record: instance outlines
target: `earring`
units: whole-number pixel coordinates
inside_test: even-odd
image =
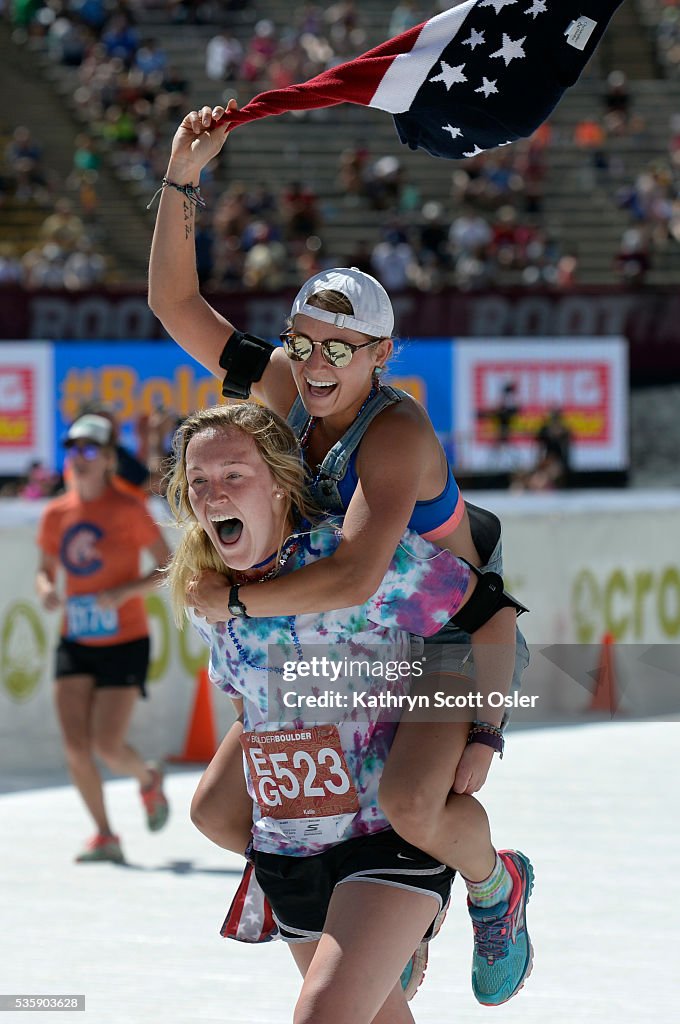
[[[283,499],[285,495],[282,491],[276,491],[274,495],[277,499]]]
[[[386,367],[378,365],[374,367],[373,374],[376,378],[379,378],[382,374],[384,372],[385,368]]]

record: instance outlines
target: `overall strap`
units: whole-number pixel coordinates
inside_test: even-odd
[[[286,418],[288,424],[294,432],[298,440],[302,435],[305,427],[311,417],[310,417],[305,408],[299,395],[298,394]]]
[[[402,397],[398,391],[388,385],[381,385],[371,400],[364,407],[345,433],[328,452],[319,468],[319,479],[332,479],[337,482],[343,478],[350,458],[362,439],[371,422],[384,409],[401,401]]]

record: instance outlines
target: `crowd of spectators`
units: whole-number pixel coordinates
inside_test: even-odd
[[[34,225],[34,238],[28,242],[29,232],[22,231],[21,239],[5,239],[0,246],[0,285],[21,285],[30,289],[39,288],[81,290],[103,281],[107,269],[105,257],[99,250],[100,242],[96,216],[96,169],[98,160],[86,135],[79,136],[74,153],[73,170],[66,182],[61,182],[43,158],[42,148],[28,128],[21,125],[15,128],[4,148],[0,178],[0,205],[30,211]]]
[[[273,288],[299,280],[328,264],[361,260],[394,291],[409,286],[430,290],[453,284],[464,290],[487,288],[501,281],[569,288],[579,281],[579,257],[545,228],[544,189],[550,158],[556,144],[567,140],[583,152],[582,186],[604,186],[631,220],[612,259],[612,267],[625,283],[642,283],[657,250],[678,240],[680,229],[676,181],[680,157],[680,122],[672,130],[670,177],[663,166],[652,165],[629,182],[619,149],[608,147],[611,139],[643,140],[646,126],[634,109],[625,75],[613,70],[604,84],[601,109],[576,124],[572,138],[564,139],[546,122],[531,138],[453,165],[450,196],[426,202],[397,156],[374,152],[362,138],[341,154],[336,180],[337,196],[320,196],[309,181],[232,183],[223,192],[209,167],[200,182],[210,205],[197,219],[198,264],[202,283],[213,288]],[[361,50],[367,41],[361,10],[354,0],[341,0],[326,7],[311,2],[292,9],[288,26],[279,30],[252,5],[251,29],[237,35],[229,27],[229,12],[249,6],[249,0],[214,3],[209,0],[142,0],[114,3],[104,0],[27,0],[14,20],[30,33],[40,33],[53,60],[72,68],[77,81],[72,100],[88,130],[79,136],[69,188],[81,222],[91,230],[64,273],[74,288],[96,281],[104,270],[92,253],[97,211],[97,177],[102,150],[121,178],[138,184],[141,193],[151,195],[165,168],[168,136],[189,104],[190,84],[181,69],[173,67],[158,41],[138,24],[138,9],[154,7],[172,23],[216,25],[205,49],[205,72],[216,83],[246,81],[251,90],[283,86],[309,77]],[[347,252],[329,251],[323,228],[352,209],[380,212],[381,229],[368,227]],[[45,252],[31,253],[23,279],[34,287],[56,280],[68,258],[51,239]],[[386,30],[395,35],[428,17],[413,0],[398,0]],[[19,190],[46,188],[27,160]],[[0,249],[0,275],[12,276],[11,257]]]

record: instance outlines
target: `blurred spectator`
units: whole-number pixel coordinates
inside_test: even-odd
[[[615,256],[614,263],[616,271],[622,284],[626,286],[642,285],[651,266],[651,262],[646,235],[644,229],[640,227],[630,227],[623,234],[619,248]]]
[[[247,289],[269,289],[281,287],[285,280],[285,270],[287,259],[287,253],[281,242],[276,239],[270,226],[263,221],[252,224],[250,229],[253,239],[253,243],[246,253],[243,266],[243,283]]]
[[[253,82],[265,77],[269,66],[277,50],[277,43],[275,37],[275,30],[273,22],[267,19],[262,19],[255,24],[254,34],[249,43],[241,67],[241,77],[248,82]]]
[[[167,57],[165,53],[159,46],[157,40],[150,38],[145,38],[141,43],[135,54],[134,60],[134,64],[142,73],[146,78],[156,75],[160,81],[167,64]]]
[[[37,500],[54,496],[60,488],[61,478],[59,474],[43,465],[41,461],[34,461],[30,465],[25,482],[18,491],[18,497],[30,500]]]
[[[563,487],[568,485],[570,469],[571,434],[561,409],[556,407],[551,410],[536,435],[536,440],[538,447],[537,463],[551,476],[554,487]]]
[[[46,217],[40,228],[40,236],[46,242],[54,242],[66,251],[73,248],[84,238],[85,232],[83,221],[74,213],[72,201],[67,198],[58,198],[54,206],[54,212]]]
[[[518,399],[517,384],[509,379],[503,386],[499,403],[497,407],[491,414],[496,423],[497,441],[502,447],[511,441],[514,421],[520,410]]]
[[[357,205],[366,194],[366,167],[369,155],[368,148],[360,143],[353,147],[344,149],[340,156],[340,166],[337,181],[339,189],[344,195],[348,205]]]
[[[402,167],[400,161],[394,156],[388,155],[379,158],[367,167],[364,176],[364,191],[373,210],[390,210],[398,207],[402,188]]]
[[[487,249],[492,239],[492,231],[486,219],[480,214],[476,213],[472,207],[466,205],[452,223],[449,230],[449,240],[455,258],[464,255],[477,255]]]
[[[120,59],[126,67],[131,65],[139,45],[138,36],[132,25],[128,13],[114,13],[104,30],[101,37],[102,44],[108,57]]]
[[[243,57],[243,48],[234,35],[226,30],[223,30],[208,41],[206,48],[205,65],[206,74],[211,80],[220,81],[232,81],[238,77],[238,73]]]
[[[625,73],[620,70],[612,70],[607,77],[606,90],[603,98],[604,110],[604,122],[607,133],[614,136],[626,134],[629,126],[631,99],[628,89]]]
[[[18,199],[42,201],[46,200],[48,183],[46,173],[43,166],[41,149],[35,141],[29,129],[24,126],[19,126],[14,129],[11,139],[5,149],[5,162],[9,173],[15,184],[15,194]]]
[[[374,247],[371,257],[371,264],[375,275],[381,282],[388,292],[403,290],[411,285],[416,274],[417,263],[414,251],[403,232],[397,228],[392,228],[387,231],[383,240]]]
[[[319,229],[321,220],[318,208],[318,198],[315,192],[307,186],[303,186],[299,181],[292,181],[281,191],[279,199],[281,217],[284,229],[285,238],[289,241],[304,240],[310,235],[317,234]]]
[[[325,10],[325,19],[328,27],[329,37],[332,47],[339,56],[347,56],[360,50],[365,40],[365,33],[359,23],[359,15],[354,0],[338,0]]]
[[[398,35],[416,26],[425,20],[425,17],[416,5],[415,0],[400,0],[391,15],[388,30],[388,38]]]
[[[22,264],[17,254],[16,246],[9,242],[0,242],[0,288],[4,285],[13,285],[21,283],[23,276]]]

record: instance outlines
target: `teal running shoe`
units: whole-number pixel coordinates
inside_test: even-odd
[[[428,962],[428,953],[429,941],[438,934],[444,922],[450,903],[450,896],[437,915],[433,925],[431,939],[421,942],[403,970],[400,978],[401,986],[407,1001],[411,1001],[418,990],[424,979]]]
[[[532,865],[526,856],[519,851],[506,850],[498,852],[513,880],[513,887],[510,899],[490,907],[478,907],[468,902],[468,910],[473,923],[474,943],[472,970],[472,985],[475,998],[483,1005],[495,1006],[505,1003],[521,989],[533,966],[533,950],[526,927],[526,906],[533,889],[534,877]]]
[[[405,997],[407,1001],[411,1001],[418,990],[424,978],[428,961],[428,942],[421,942],[402,972],[400,980],[402,989]]]

